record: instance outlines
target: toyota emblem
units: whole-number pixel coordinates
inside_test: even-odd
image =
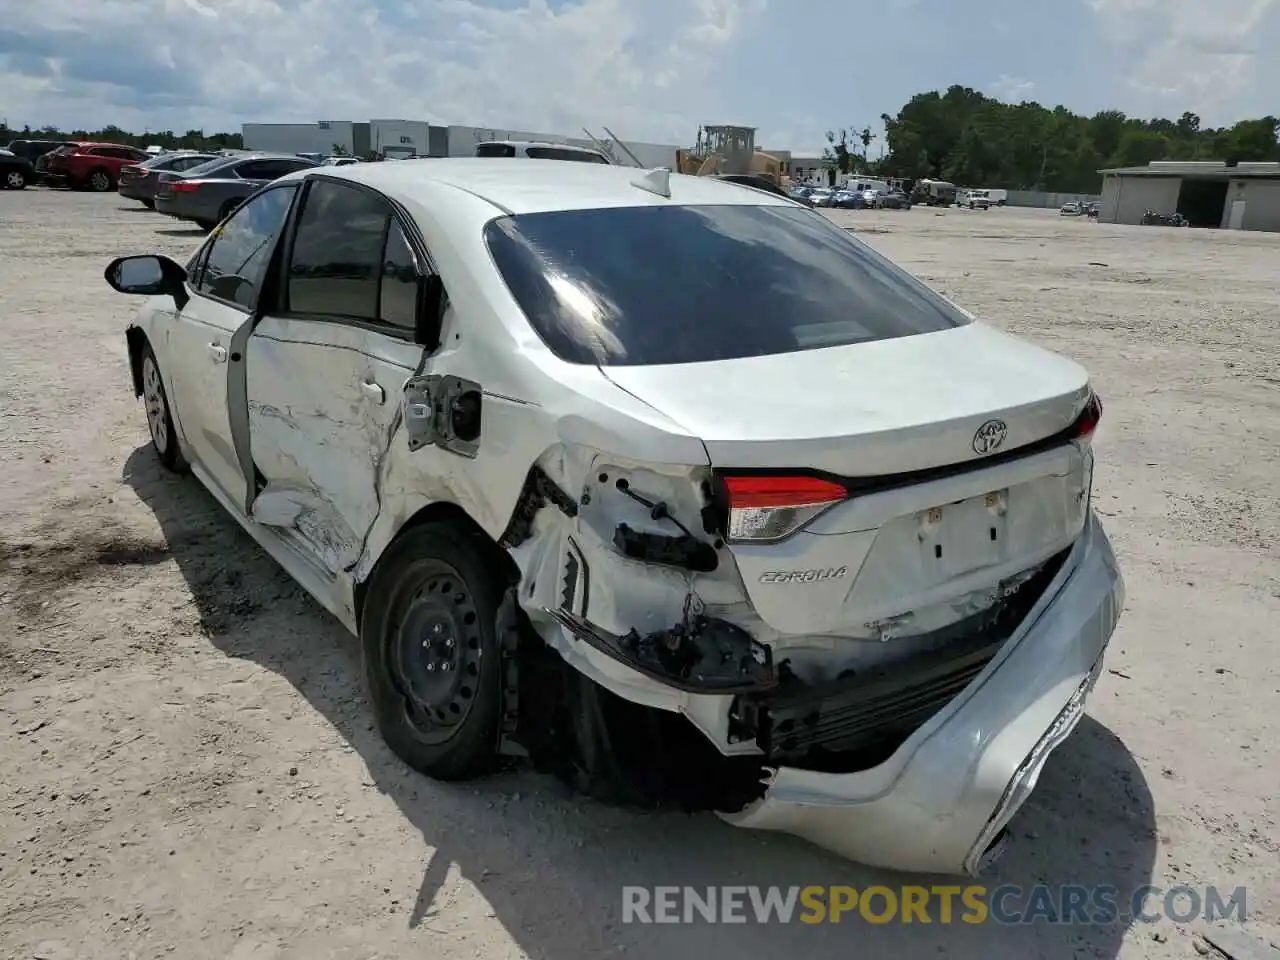
[[[994,452],[1002,446],[1007,436],[1007,425],[1003,420],[993,419],[982,424],[975,433],[972,442],[972,448],[976,454],[988,454]]]

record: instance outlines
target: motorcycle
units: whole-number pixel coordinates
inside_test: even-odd
[[[1148,208],[1140,221],[1141,225],[1147,225],[1181,227],[1189,226],[1189,222],[1180,213],[1168,214],[1158,213]]]

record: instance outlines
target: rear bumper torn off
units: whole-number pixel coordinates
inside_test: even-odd
[[[1051,587],[1003,649],[956,699],[908,738],[886,761],[870,769],[848,774],[832,774],[787,767],[776,769],[763,799],[722,818],[738,826],[789,832],[859,862],[911,871],[976,873],[985,865],[987,853],[1029,795],[1050,752],[1070,734],[1083,714],[1084,702],[1102,668],[1103,655],[1124,603],[1124,584],[1108,539],[1093,516]]]

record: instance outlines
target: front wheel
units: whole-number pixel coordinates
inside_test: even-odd
[[[112,189],[113,185],[110,175],[104,170],[100,169],[93,171],[90,175],[87,182],[90,189],[94,192],[106,192]]]
[[[11,189],[20,190],[25,188],[27,184],[26,176],[22,170],[15,169],[6,172],[4,176],[4,185],[6,189]]]
[[[439,780],[462,780],[486,773],[496,756],[500,714],[500,654],[495,623],[502,587],[479,535],[447,521],[412,528],[395,541],[380,561],[363,604],[360,633],[365,675],[378,728],[390,748],[412,768]]]
[[[161,463],[168,469],[175,472],[185,472],[187,464],[180,450],[165,387],[154,352],[149,343],[143,346],[141,365],[142,397],[144,402],[152,444]]]

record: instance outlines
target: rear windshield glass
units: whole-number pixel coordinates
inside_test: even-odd
[[[556,355],[567,362],[606,365],[675,364],[759,356],[888,339],[942,330],[966,324],[969,318],[922,284],[814,211],[789,205],[718,205],[710,206],[651,206],[522,214],[494,219],[484,228],[488,247],[506,284],[539,336]]]
[[[533,159],[549,159],[607,164],[607,160],[603,156],[587,151],[582,151],[563,148],[531,146],[525,149],[526,155]]]
[[[150,169],[156,169],[161,170],[170,169],[176,166],[180,166],[183,160],[187,159],[188,155],[159,154],[141,163],[140,166]]]
[[[223,157],[218,157],[182,171],[183,175],[187,177],[197,177],[206,175],[211,172],[233,163],[231,158]]]

